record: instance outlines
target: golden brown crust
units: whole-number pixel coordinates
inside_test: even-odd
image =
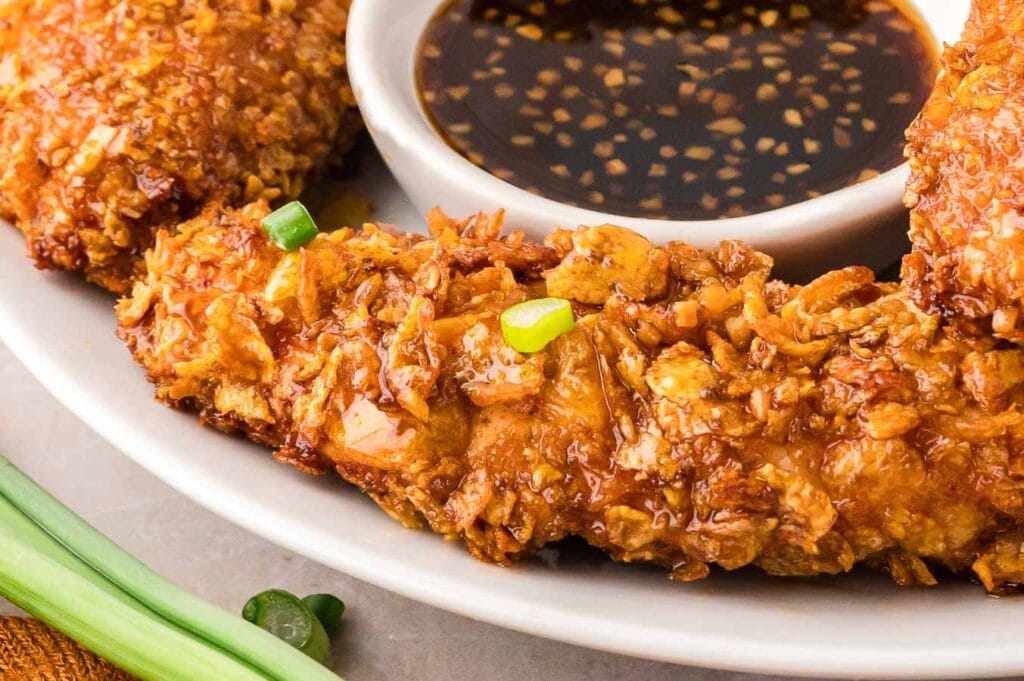
[[[174,235],[163,233],[147,258],[148,276],[119,307],[120,332],[167,402],[194,407],[220,427],[240,429],[306,470],[336,469],[402,522],[462,539],[478,557],[502,563],[568,535],[577,535],[622,561],[656,561],[681,580],[704,577],[712,563],[731,569],[752,563],[777,576],[843,572],[859,562],[881,567],[902,584],[934,582],[930,566],[975,573],[993,590],[1022,581],[1024,565],[1016,538],[1024,516],[1021,469],[1024,446],[1024,352],[997,348],[994,338],[965,336],[917,308],[895,285],[876,283],[866,268],[840,269],[802,288],[769,281],[771,259],[733,241],[709,253],[675,242],[660,249],[624,229],[604,227],[554,233],[544,245],[497,235],[500,218],[456,224],[434,214],[432,238],[390,233],[374,226],[322,235],[301,251],[285,253],[270,245],[257,224],[267,208],[256,204],[235,212],[212,207]],[[522,356],[504,342],[496,317],[510,304],[546,294],[552,286],[575,301],[578,326],[538,354]]]
[[[0,6],[0,213],[25,231],[29,251],[39,266],[83,271],[94,281],[114,291],[125,291],[158,227],[173,227],[213,199],[234,203],[296,196],[312,173],[322,167],[335,148],[348,148],[361,125],[345,71],[344,34],[350,0],[89,0],[74,3],[57,0],[14,0]]]
[[[990,328],[999,336],[1018,342],[1024,341],[1024,178],[1024,146],[1020,143],[1024,124],[1024,4],[1002,0],[976,0],[961,42],[945,51],[942,72],[932,96],[907,135],[912,177],[906,197],[912,211],[910,233],[914,250],[905,260],[903,272],[906,290],[921,307],[970,324],[983,333]]]

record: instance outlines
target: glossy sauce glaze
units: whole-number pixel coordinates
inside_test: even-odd
[[[570,204],[622,215],[670,219],[699,219],[741,216],[785,206],[874,177],[902,162],[904,131],[924,102],[938,69],[934,41],[916,17],[888,0],[820,0],[806,4],[775,0],[642,1],[638,0],[453,0],[434,18],[420,45],[416,74],[424,107],[440,134],[454,150],[488,172],[528,191]]]

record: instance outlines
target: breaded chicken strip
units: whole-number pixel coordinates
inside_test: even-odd
[[[945,51],[943,71],[928,103],[910,130],[908,150],[913,174],[906,198],[913,209],[910,233],[914,249],[904,262],[903,275],[907,291],[921,307],[973,325],[982,333],[990,331],[1019,343],[1024,341],[1024,198],[1024,4],[1010,0],[976,0],[961,42]]]
[[[0,4],[0,214],[24,230],[29,252],[40,267],[83,271],[93,281],[114,291],[126,291],[158,226],[172,226],[191,217],[210,199],[236,204],[259,199],[274,200],[297,195],[310,175],[322,168],[335,150],[348,148],[361,125],[345,70],[344,38],[349,0],[11,0]]]
[[[771,259],[733,241],[707,253],[677,242],[658,248],[632,232],[610,226],[555,233],[542,245],[499,234],[501,216],[460,223],[433,214],[429,239],[373,225],[321,235],[299,251],[285,253],[271,244],[258,226],[266,207],[256,203],[238,211],[211,208],[173,234],[162,233],[147,258],[148,275],[119,306],[120,333],[167,403],[197,410],[205,421],[273,446],[278,457],[312,473],[335,469],[403,523],[461,539],[476,556],[501,564],[573,534],[625,561],[654,561],[684,580],[704,577],[713,563],[731,569],[753,564],[774,575],[838,574],[861,562],[887,570],[900,584],[933,583],[932,566],[977,575],[991,591],[1024,581],[1021,548],[1024,492],[1024,351],[997,349],[993,338],[959,337],[862,267],[835,271],[802,288],[769,281]],[[578,326],[536,354],[522,355],[504,341],[497,316],[510,305],[546,294],[573,300]]]

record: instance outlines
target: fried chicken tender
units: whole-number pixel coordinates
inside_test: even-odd
[[[350,147],[361,124],[345,69],[344,36],[350,0],[11,0],[0,4],[0,214],[24,231],[29,253],[40,267],[82,271],[93,281],[113,291],[126,292],[156,231],[193,217],[210,200],[236,205],[259,199],[272,201],[298,195],[305,183],[336,151]]]
[[[906,290],[921,307],[1018,343],[1024,342],[1024,188],[1024,148],[1020,132],[1024,129],[1024,4],[1005,0],[976,0],[961,42],[945,50],[942,72],[932,96],[907,135],[912,178],[907,191],[907,203],[913,208],[910,230],[914,251],[905,258],[903,271]]]
[[[839,574],[861,562],[888,571],[899,584],[934,584],[933,568],[975,574],[990,591],[1024,582],[1024,413],[1024,351],[1001,348],[992,337],[963,335],[917,307],[896,284],[876,284],[870,271],[857,266],[830,273],[801,288],[770,280],[771,259],[735,241],[707,253],[678,242],[659,247],[626,230],[609,226],[555,232],[543,245],[500,233],[501,215],[460,222],[433,213],[429,238],[374,225],[325,233],[293,253],[270,244],[258,224],[268,208],[257,202],[236,211],[212,207],[174,233],[162,232],[146,258],[147,275],[118,306],[119,332],[166,402],[199,411],[203,420],[272,446],[278,458],[311,473],[336,470],[401,522],[462,540],[481,559],[506,564],[563,537],[576,535],[621,561],[654,561],[682,581],[703,578],[714,563],[729,570],[753,564],[774,575]],[[512,304],[550,294],[572,298],[578,326],[538,353],[523,355],[503,341],[498,315]]]

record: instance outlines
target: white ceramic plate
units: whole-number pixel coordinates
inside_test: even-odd
[[[194,416],[169,410],[152,399],[149,385],[115,337],[111,298],[68,275],[38,273],[25,258],[19,234],[0,224],[0,337],[65,405],[140,464],[203,505],[258,534],[315,560],[384,588],[477,619],[545,637],[626,654],[681,663],[740,670],[837,677],[904,678],[990,676],[1024,673],[1024,601],[986,598],[979,587],[956,583],[928,590],[899,590],[879,576],[867,574],[815,580],[773,580],[752,571],[734,574],[717,573],[709,580],[691,584],[671,583],[661,570],[613,564],[597,557],[547,553],[541,559],[508,570],[478,563],[460,548],[428,533],[404,530],[359,493],[333,479],[312,479],[274,461],[267,450],[198,426]],[[378,217],[407,226],[418,224],[412,210],[378,160],[367,158],[361,177],[381,208]]]

